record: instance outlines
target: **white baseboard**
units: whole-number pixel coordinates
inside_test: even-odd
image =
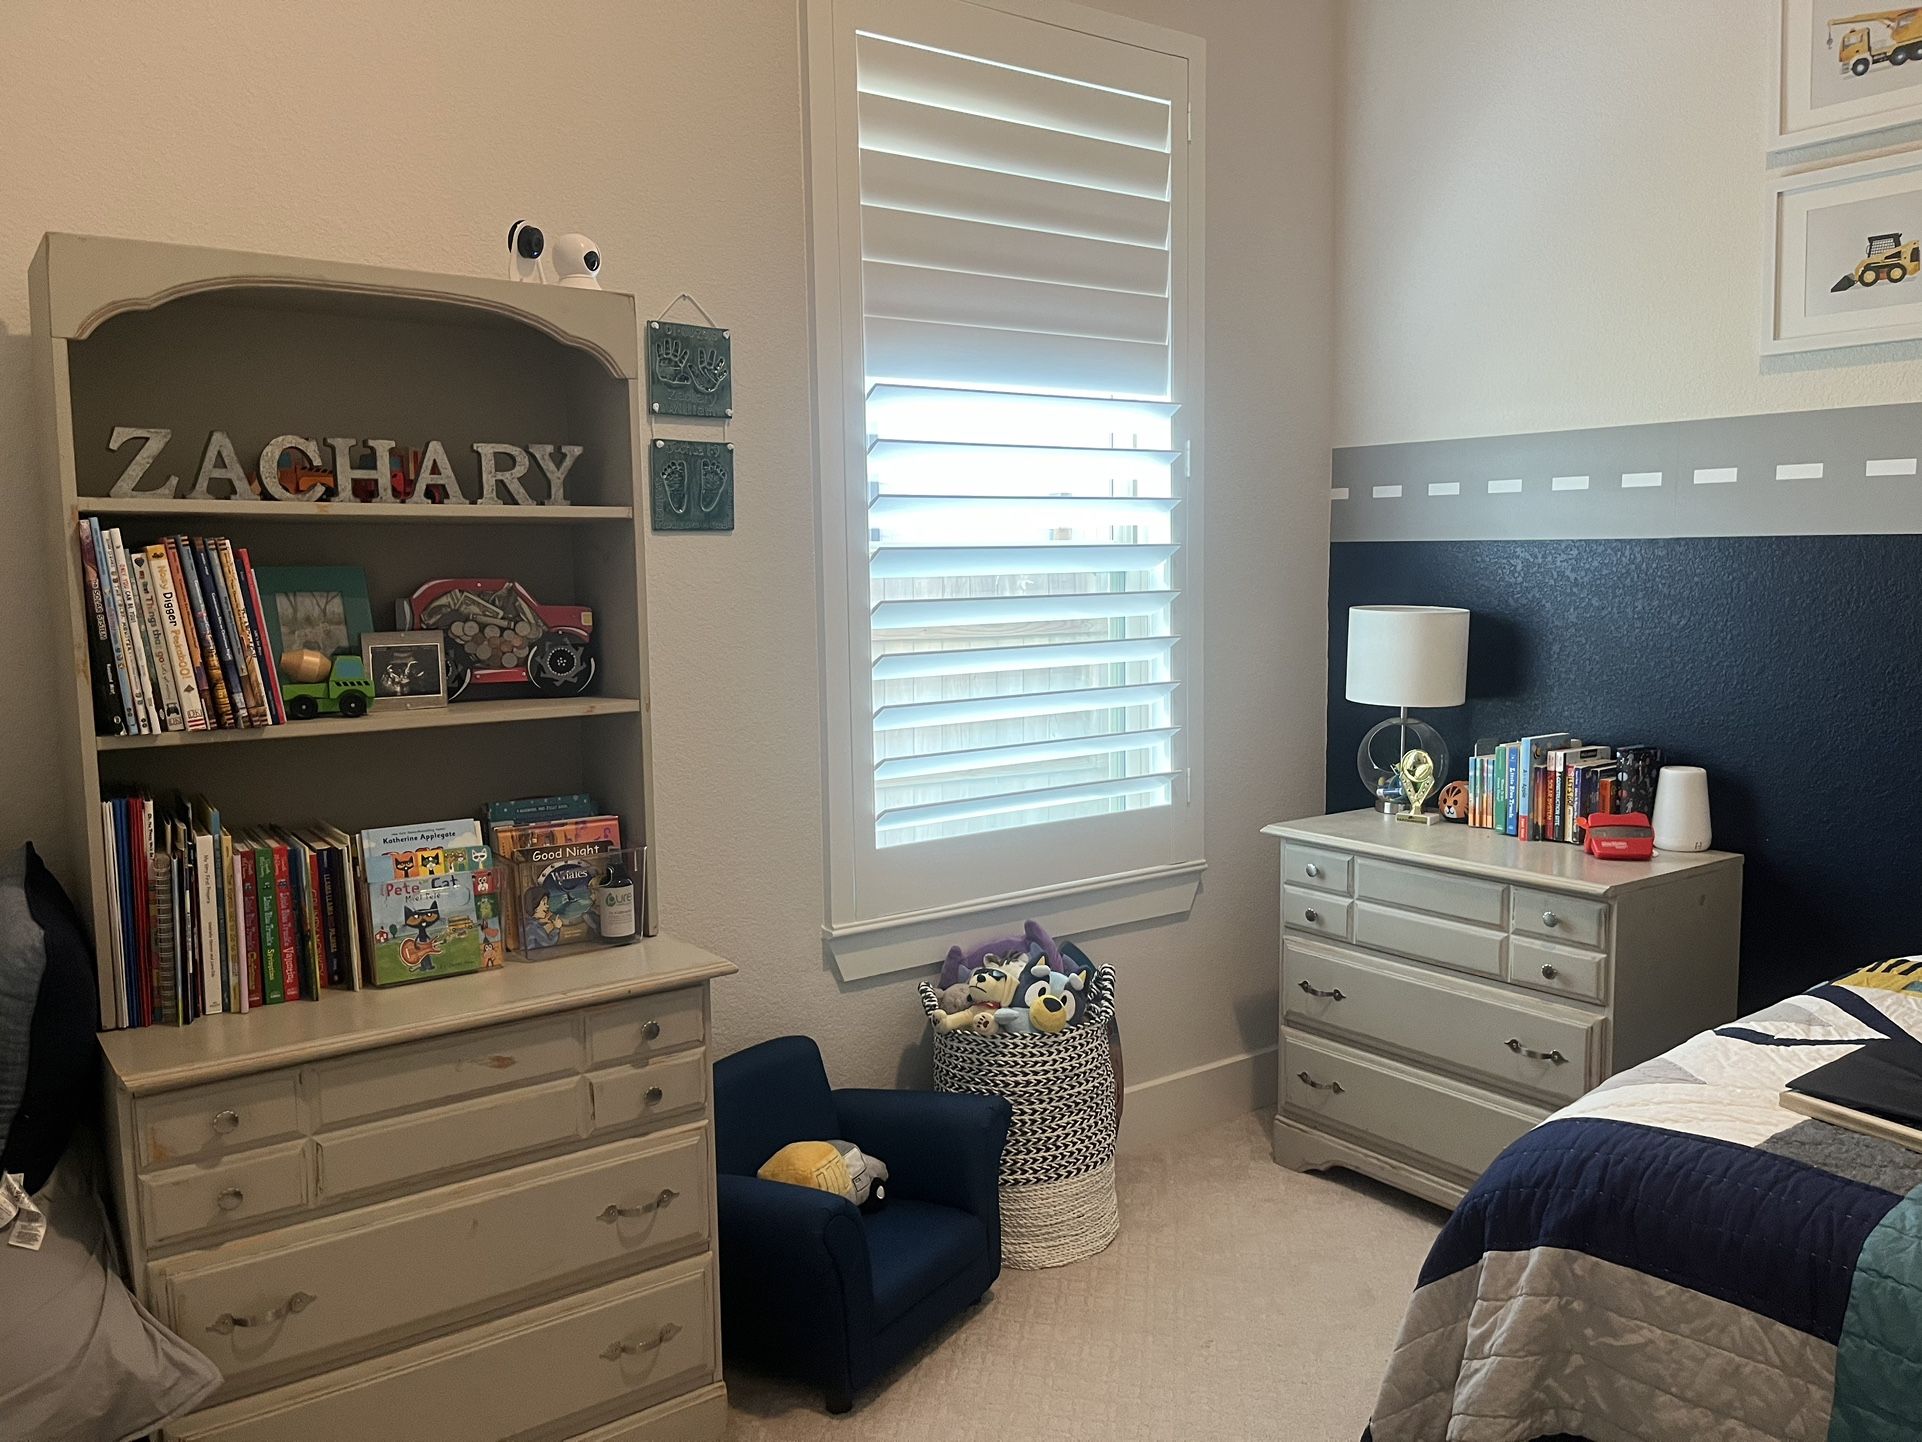
[[[1152,1080],[1128,1085],[1124,1093],[1124,1114],[1118,1143],[1123,1153],[1145,1149],[1199,1128],[1223,1122],[1252,1111],[1274,1112],[1278,1048],[1268,1047],[1256,1052],[1234,1055]]]

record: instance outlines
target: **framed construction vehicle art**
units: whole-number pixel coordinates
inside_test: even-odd
[[[1922,119],[1922,4],[1889,6],[1872,0],[1779,0],[1776,91],[1768,147],[1773,152],[1873,134]]]
[[[1769,268],[1761,346],[1765,354],[1922,339],[1922,152],[1913,151],[1773,178],[1769,184],[1767,211]]]

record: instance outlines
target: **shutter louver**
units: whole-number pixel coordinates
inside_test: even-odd
[[[1186,454],[1175,442],[1171,336],[1172,108],[1167,100],[861,32],[857,40],[861,266],[867,400],[866,485],[875,838],[879,848],[1171,804],[1176,795],[1181,651],[1175,634]]]

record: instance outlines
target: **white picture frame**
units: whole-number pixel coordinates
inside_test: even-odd
[[[1922,53],[1913,48],[1922,42],[1922,31],[1896,33],[1887,23],[1867,23],[1851,27],[1872,33],[1869,52],[1845,66],[1847,29],[1831,25],[1832,20],[1874,12],[1876,7],[1853,0],[1778,0],[1775,95],[1768,149],[1776,151],[1864,136],[1922,120]],[[1895,54],[1914,55],[1912,70],[1908,59],[1895,60]],[[1859,84],[1865,89],[1861,96],[1846,93]]]
[[[438,630],[414,630],[394,632],[367,632],[361,636],[361,649],[365,674],[374,687],[372,708],[378,711],[439,708],[449,705],[444,634]]]
[[[1767,185],[1765,286],[1760,348],[1765,355],[1922,339],[1922,276],[1915,273],[1922,260],[1922,149],[1770,178]],[[1899,233],[1900,249],[1869,254],[1872,240]]]

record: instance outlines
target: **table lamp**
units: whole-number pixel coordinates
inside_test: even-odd
[[[1437,781],[1448,778],[1449,759],[1445,743],[1432,726],[1409,715],[1410,707],[1434,708],[1459,706],[1465,702],[1469,611],[1450,607],[1382,605],[1350,607],[1345,696],[1350,701],[1398,708],[1398,715],[1377,723],[1362,739],[1357,756],[1359,774],[1379,810],[1392,813],[1401,797],[1394,765],[1412,746],[1425,751],[1433,758]],[[1392,740],[1393,755],[1385,754]]]

